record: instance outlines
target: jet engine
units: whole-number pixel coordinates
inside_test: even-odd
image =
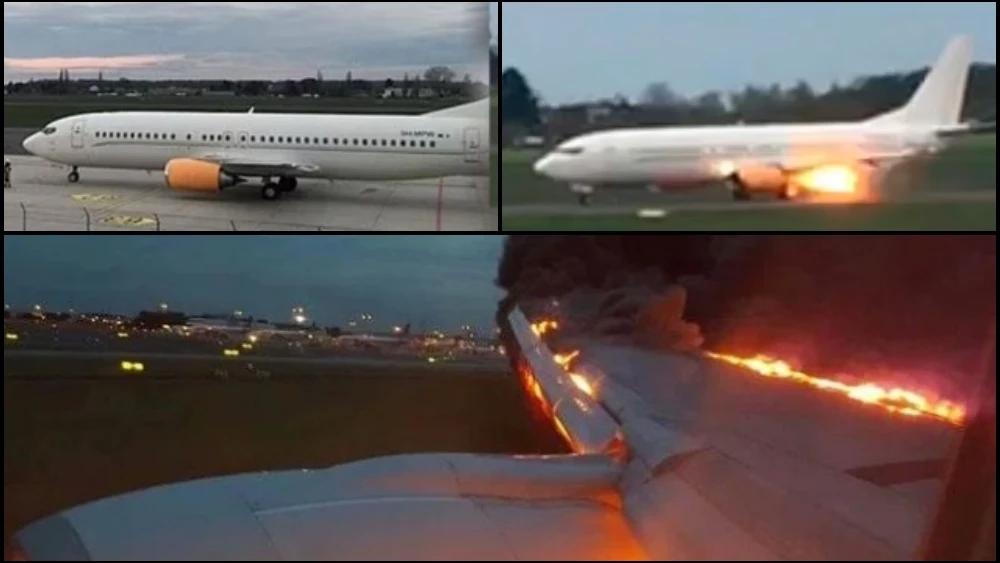
[[[735,181],[745,190],[753,192],[763,191],[768,192],[779,192],[784,189],[789,179],[786,173],[779,168],[766,166],[756,166],[751,165],[742,167],[734,173]]]
[[[164,171],[165,179],[167,186],[172,189],[182,191],[216,192],[239,184],[239,179],[223,171],[221,166],[214,163],[191,159],[175,159],[167,163]]]

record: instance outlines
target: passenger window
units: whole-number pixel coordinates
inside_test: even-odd
[[[309,138],[305,138],[304,140],[304,144],[308,145],[310,143],[310,139]]]
[[[431,141],[430,144],[430,148],[436,148],[436,143],[435,141]]]

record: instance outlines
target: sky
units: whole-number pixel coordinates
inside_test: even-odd
[[[504,66],[521,68],[533,88],[549,103],[571,103],[611,97],[618,92],[636,100],[650,83],[665,82],[681,94],[694,95],[710,90],[732,91],[749,84],[794,83],[802,78],[825,90],[835,81],[846,83],[861,75],[924,67],[934,61],[950,37],[963,32],[973,37],[977,60],[996,63],[996,3],[990,2],[595,2],[567,4],[552,2],[504,2],[501,17],[501,57]]]
[[[499,25],[499,2],[489,2],[490,26],[490,32],[495,44],[498,35]]]
[[[105,77],[167,78],[298,79],[315,76],[320,69],[327,78],[343,78],[349,70],[355,78],[382,79],[424,72],[430,66],[447,65],[459,73],[485,79],[488,75],[485,32],[487,15],[484,2],[85,2],[4,2],[4,80],[57,75],[59,68],[68,68],[78,76],[96,76],[102,69]]]
[[[69,310],[131,314],[156,308],[161,302],[188,314],[225,314],[238,310],[277,322],[290,321],[292,308],[304,306],[312,319],[325,326],[342,326],[362,314],[373,315],[379,331],[410,321],[415,329],[455,329],[468,324],[490,334],[500,293],[493,285],[504,239],[502,235],[347,235],[339,236],[287,235],[229,236],[177,235],[84,236],[4,235],[4,301],[15,310],[26,310],[38,303],[48,310]]]

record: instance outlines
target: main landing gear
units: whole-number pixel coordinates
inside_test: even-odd
[[[288,177],[280,177],[277,182],[273,182],[270,178],[265,178],[262,190],[262,199],[269,201],[275,201],[281,198],[283,194],[294,192],[298,186],[298,182],[296,178]]]
[[[79,183],[80,179],[81,179],[79,171],[77,167],[73,167],[68,175],[67,180],[68,178],[69,183],[76,184],[74,183]]]
[[[575,184],[570,187],[571,192],[576,193],[578,201],[581,206],[588,207],[591,205],[594,192],[595,191],[594,187],[586,185]]]

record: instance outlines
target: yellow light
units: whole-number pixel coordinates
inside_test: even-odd
[[[19,336],[17,334],[13,333],[6,333],[5,338],[8,341],[17,341],[19,340]]]

